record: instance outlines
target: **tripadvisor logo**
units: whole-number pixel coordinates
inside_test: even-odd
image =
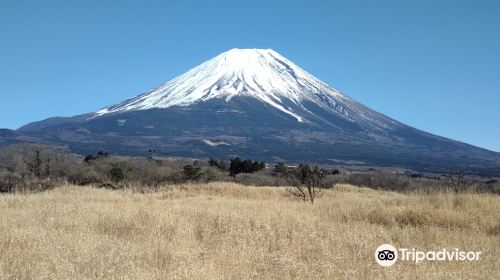
[[[375,258],[378,264],[386,267],[391,266],[397,261],[398,257],[398,253],[395,247],[389,244],[381,244],[375,251]]]
[[[480,251],[463,251],[456,248],[451,250],[446,248],[435,251],[421,251],[414,249],[402,248],[396,249],[393,245],[387,244],[381,244],[375,251],[375,259],[378,264],[382,266],[387,267],[394,265],[398,259],[402,261],[410,261],[417,264],[423,261],[478,261],[482,252]]]

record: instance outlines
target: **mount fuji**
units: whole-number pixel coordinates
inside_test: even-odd
[[[308,161],[326,165],[348,165],[397,167],[425,171],[443,172],[452,167],[462,167],[471,173],[488,175],[500,173],[500,154],[470,145],[421,131],[394,120],[365,106],[321,81],[273,50],[255,49],[231,49],[195,67],[183,74],[145,93],[91,113],[72,117],[58,117],[28,124],[15,131],[0,131],[0,143],[36,142],[62,146],[81,154],[92,153],[99,150],[128,155],[145,155],[151,147],[164,156],[229,158],[237,155],[267,162],[284,161],[288,163]]]

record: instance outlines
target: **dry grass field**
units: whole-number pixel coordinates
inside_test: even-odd
[[[0,196],[0,279],[500,279],[500,196],[485,194],[441,194],[431,195],[417,194],[407,195],[342,185],[333,190],[324,191],[314,205],[294,200],[286,196],[284,188],[246,187],[229,183],[205,184],[166,187],[158,192],[144,193],[132,190],[114,191],[84,187],[66,187],[35,194],[8,194]],[[374,261],[374,249],[383,243],[422,250],[437,250],[443,248],[458,248],[468,251],[482,251],[481,261],[425,262],[419,263],[399,262],[388,268],[381,267]]]

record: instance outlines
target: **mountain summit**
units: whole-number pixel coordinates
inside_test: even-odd
[[[268,162],[284,161],[290,163],[309,161],[327,165],[345,165],[398,167],[426,171],[446,172],[450,167],[462,167],[476,174],[500,174],[500,154],[421,131],[401,123],[371,109],[332,88],[276,52],[269,49],[232,49],[213,58],[150,91],[92,113],[66,118],[53,118],[29,124],[15,131],[0,136],[0,143],[37,142],[64,146],[77,153],[92,153],[98,150],[105,150],[112,153],[135,155],[146,155],[149,148],[154,147],[158,154],[168,156],[230,158],[238,155]]]
[[[196,103],[218,98],[223,99],[227,102],[236,96],[246,96],[255,98],[295,118],[299,121],[303,121],[303,117],[286,103],[288,102],[300,107],[303,101],[307,100],[321,105],[328,109],[335,109],[336,104],[348,99],[337,91],[328,86],[273,50],[269,49],[231,49],[154,89],[148,92],[113,106],[107,107],[97,112],[97,116],[109,113],[156,108],[167,108],[173,106],[188,106]],[[343,111],[339,104],[340,112],[348,115],[347,111]]]
[[[119,104],[107,107],[96,112],[95,116],[101,116],[106,114],[157,108],[168,108],[174,106],[188,106],[201,102],[218,99],[230,102],[232,98],[239,96],[253,98],[270,106],[294,118],[300,122],[305,122],[312,118],[317,118],[307,107],[313,104],[326,111],[337,115],[347,120],[369,123],[376,126],[394,126],[395,122],[366,108],[318,79],[278,53],[270,49],[231,49],[211,59],[150,91],[127,100]]]

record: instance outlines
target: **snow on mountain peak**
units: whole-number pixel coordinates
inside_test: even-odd
[[[107,107],[96,112],[96,116],[112,113],[155,108],[167,108],[173,106],[188,106],[197,102],[201,102],[216,98],[222,98],[227,102],[237,95],[253,97],[295,118],[299,121],[304,121],[299,111],[289,106],[293,104],[307,111],[303,105],[303,101],[310,101],[326,109],[336,111],[347,116],[348,112],[341,104],[350,99],[319,80],[276,52],[270,49],[231,49],[205,62],[150,91],[125,101],[119,104]]]

